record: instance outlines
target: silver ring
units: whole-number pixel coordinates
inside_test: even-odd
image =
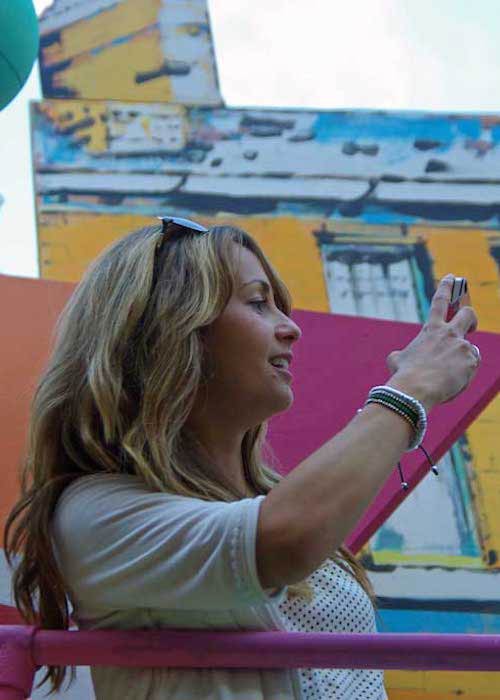
[[[479,349],[477,345],[471,344],[471,346],[473,350],[476,357],[476,366],[478,366],[481,360],[481,354]]]

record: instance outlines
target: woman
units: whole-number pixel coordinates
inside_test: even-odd
[[[403,453],[421,441],[427,411],[462,392],[475,374],[479,360],[464,336],[478,324],[472,307],[463,308],[449,324],[445,322],[451,280],[443,278],[432,301],[430,318],[407,348],[388,355],[391,376],[383,395],[375,395],[345,428],[284,478],[264,463],[262,452],[268,418],[289,408],[294,401],[287,366],[301,331],[291,318],[291,299],[286,287],[256,242],[241,230],[228,226],[205,228],[181,219],[162,219],[162,224],[138,230],[112,244],[91,264],[60,316],[53,353],[41,378],[32,403],[21,496],[7,519],[4,547],[8,561],[22,552],[12,581],[16,605],[28,623],[52,629],[68,629],[68,596],[79,629],[185,628],[375,632],[373,592],[364,571],[342,543]],[[97,699],[184,699],[261,700],[330,698],[382,700],[385,696],[382,671],[313,669],[170,669],[93,667],[92,676]],[[49,667],[45,678],[56,691],[64,681],[65,667]]]

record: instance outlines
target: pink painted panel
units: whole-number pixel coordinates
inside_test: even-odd
[[[310,454],[345,427],[363,405],[372,386],[384,384],[390,377],[385,358],[391,351],[404,348],[418,333],[422,326],[415,324],[306,311],[294,311],[293,318],[302,329],[303,335],[294,348],[293,376],[294,404],[288,411],[273,418],[270,423],[269,440],[281,463],[275,467],[283,474],[288,473]],[[466,391],[449,403],[437,407],[430,413],[428,429],[423,444],[436,463],[496,395],[500,388],[500,334],[476,332],[466,338],[481,348],[482,364],[473,381]],[[373,502],[348,538],[347,543],[355,553],[367,541],[427,473],[430,467],[423,452],[419,450],[403,455],[402,468],[410,487],[407,492],[402,492],[397,466]]]

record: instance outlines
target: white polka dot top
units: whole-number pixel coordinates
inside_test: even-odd
[[[377,632],[373,607],[369,598],[356,580],[332,560],[328,559],[307,579],[314,589],[314,599],[310,602],[300,596],[289,600],[285,597],[278,605],[286,630],[293,632],[319,632],[372,633]],[[360,669],[298,669],[304,700],[387,700],[383,682],[383,671]]]

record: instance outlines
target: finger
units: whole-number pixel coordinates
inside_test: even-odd
[[[477,325],[478,321],[477,316],[473,308],[469,306],[466,306],[461,308],[449,323],[449,326],[454,328],[459,334],[462,337],[471,332],[477,331]]]
[[[445,321],[447,314],[448,308],[451,298],[452,285],[454,276],[450,274],[442,278],[432,299],[430,309],[428,320],[428,325],[433,325],[441,323]]]

